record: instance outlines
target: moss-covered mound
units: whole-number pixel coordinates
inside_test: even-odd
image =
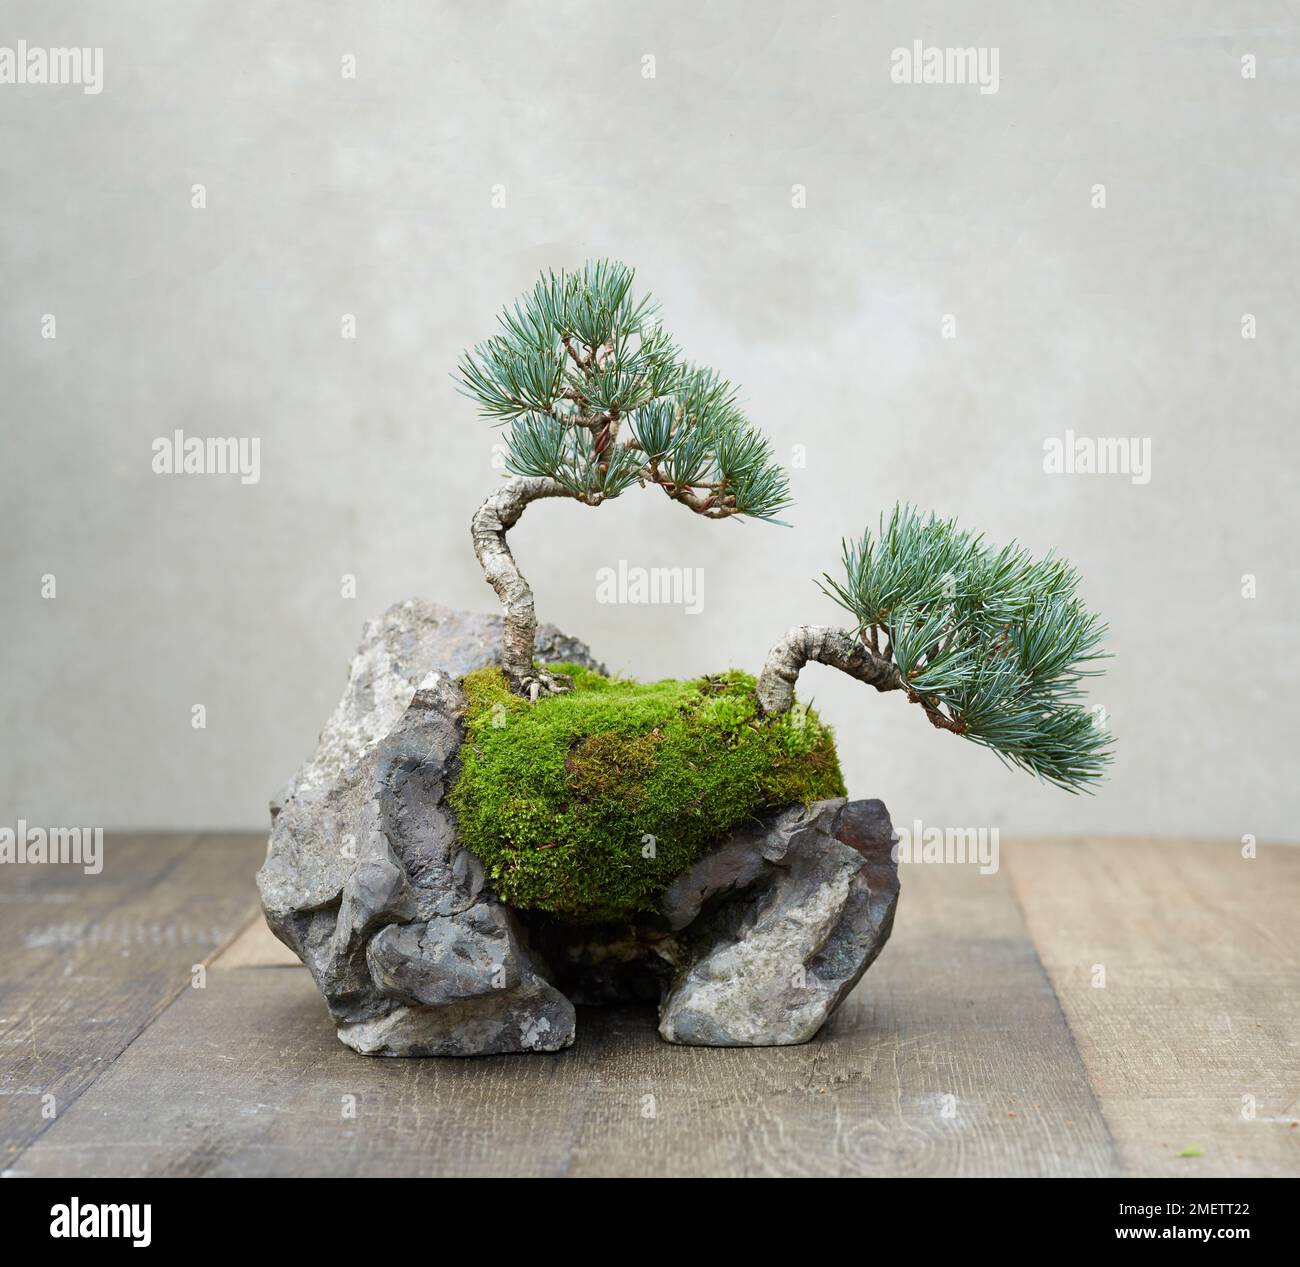
[[[575,665],[555,666],[574,677],[575,691],[530,702],[510,693],[502,672],[492,667],[468,675],[462,683],[469,699],[461,774],[450,795],[462,839],[484,863],[493,886],[506,903],[583,921],[624,920],[654,908],[657,895],[724,833],[764,809],[845,794],[832,736],[810,710],[797,709],[778,719],[758,719],[753,678],[739,672],[689,681],[668,680],[646,684],[610,679]]]

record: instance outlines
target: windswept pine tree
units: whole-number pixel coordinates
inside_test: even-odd
[[[653,300],[632,295],[633,271],[622,264],[599,260],[574,273],[546,274],[530,292],[499,314],[500,331],[464,355],[458,371],[466,392],[477,401],[483,414],[506,428],[506,466],[512,477],[492,493],[473,517],[472,532],[476,556],[503,605],[506,623],[502,665],[514,690],[534,694],[568,689],[565,679],[532,663],[536,622],[532,592],[514,559],[505,536],[532,501],[568,497],[594,508],[634,487],[657,486],[671,500],[710,520],[740,515],[773,521],[790,503],[787,474],[774,459],[769,441],[741,414],[732,385],[713,370],[686,361],[661,323]]]
[[[771,650],[756,689],[762,714],[775,717],[791,709],[798,673],[809,660],[829,665],[882,692],[902,690],[934,726],[989,748],[1007,762],[1066,789],[1085,788],[1101,775],[1110,756],[1106,733],[1082,701],[1083,680],[1099,673],[1106,625],[1077,598],[1078,575],[1066,561],[1051,556],[1036,561],[1014,543],[996,550],[950,521],[920,516],[911,507],[896,507],[877,533],[843,545],[843,576],[824,576],[822,588],[853,617],[847,627],[803,626],[791,629]]]
[[[505,611],[502,669],[510,691],[533,699],[572,690],[572,678],[533,661],[536,621],[532,591],[513,558],[506,537],[531,501],[567,497],[594,508],[634,487],[658,487],[671,500],[710,520],[742,516],[775,522],[790,504],[788,479],[766,439],[739,410],[733,385],[714,370],[687,361],[661,323],[654,301],[633,295],[633,271],[622,264],[600,260],[574,273],[548,274],[500,316],[500,331],[463,356],[459,378],[484,415],[505,428],[508,478],[477,510],[471,527],[476,554]],[[826,664],[882,692],[899,691],[937,728],[990,748],[1005,762],[1069,790],[1087,788],[1100,777],[1110,756],[1106,734],[1083,703],[1083,681],[1099,672],[1106,625],[1077,598],[1079,578],[1068,562],[1051,556],[1037,561],[1015,543],[997,549],[951,522],[898,506],[877,528],[844,545],[841,576],[823,578],[822,587],[852,618],[842,627],[810,625],[793,628],[773,647],[752,692],[754,726],[788,721],[799,671],[810,661]]]

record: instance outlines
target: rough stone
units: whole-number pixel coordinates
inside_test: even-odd
[[[554,1052],[573,1044],[575,1031],[574,1009],[565,997],[535,975],[527,979],[505,999],[495,997],[469,1000],[438,1008],[400,1006],[378,1019],[340,1024],[336,1030],[341,1041],[361,1054],[409,1057],[442,1056],[471,1056],[528,1052]]]
[[[890,933],[899,890],[892,828],[882,802],[834,800],[788,809],[769,822],[737,832],[673,884],[664,899],[665,914],[674,929],[690,924],[691,956],[668,989],[660,1009],[660,1034],[670,1042],[718,1046],[786,1045],[810,1040],[878,955]]]
[[[527,953],[515,918],[484,891],[479,861],[456,844],[454,820],[443,799],[456,774],[465,700],[454,679],[494,661],[501,634],[501,618],[460,612],[416,600],[397,605],[366,627],[343,697],[325,728],[316,753],[272,806],[272,834],[258,881],[268,925],[309,967],[344,1041],[360,1050],[398,1055],[556,1049],[573,1041],[573,1006],[544,979]],[[599,669],[584,645],[545,625],[536,639],[539,660],[577,662]]]
[[[458,775],[465,698],[455,679],[496,660],[502,621],[414,601],[397,605],[367,627],[343,697],[322,734],[319,750],[272,806],[272,837],[258,881],[268,925],[310,968],[342,1041],[359,1052],[403,1057],[559,1050],[574,1041],[574,1003],[659,1002],[661,1036],[676,1043],[732,1046],[798,1043],[813,1036],[875,958],[889,935],[899,888],[891,825],[881,802],[832,800],[783,810],[731,834],[668,887],[658,913],[635,925],[584,927],[504,906],[486,883],[480,860],[460,845],[446,795]],[[546,626],[538,631],[537,659],[597,665],[584,645]]]

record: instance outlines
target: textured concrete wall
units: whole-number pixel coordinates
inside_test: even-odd
[[[0,821],[152,826],[259,826],[266,799],[314,745],[365,617],[412,593],[485,611],[495,605],[469,550],[468,517],[494,480],[493,437],[448,377],[458,353],[540,269],[609,254],[634,263],[687,351],[740,381],[750,411],[796,468],[794,529],[702,521],[655,494],[631,494],[598,512],[555,503],[530,509],[516,547],[544,617],[583,637],[615,668],[642,677],[750,667],[788,624],[836,617],[811,579],[836,563],[839,543],[900,497],[1075,561],[1113,627],[1114,666],[1098,691],[1120,745],[1113,778],[1097,798],[1072,798],[1002,769],[992,755],[925,727],[916,710],[815,667],[803,685],[838,728],[850,788],[885,799],[900,822],[997,825],[1006,833],[1150,832],[1295,838],[1284,794],[1296,768],[1296,192],[1300,36],[1294,7],[1270,3],[1051,4],[511,3],[8,3],[0,45],[103,47],[103,87],[0,84],[0,327],[3,652]],[[154,474],[151,444],[175,431],[259,440],[260,480]],[[704,610],[598,603],[596,573],[617,564],[703,568]],[[891,51],[915,41],[998,50],[998,86],[892,83]],[[1044,439],[1066,435],[1148,439],[1151,479],[1044,473]]]

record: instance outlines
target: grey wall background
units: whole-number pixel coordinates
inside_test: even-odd
[[[36,823],[184,827],[264,825],[266,800],[307,753],[339,693],[363,620],[409,594],[493,610],[468,542],[468,517],[494,481],[492,432],[448,378],[457,355],[540,270],[607,254],[633,262],[686,350],[742,383],[749,410],[785,455],[804,445],[794,529],[706,523],[648,492],[600,509],[535,506],[514,541],[543,616],[586,638],[612,667],[643,678],[757,665],[788,624],[836,618],[811,578],[836,562],[839,541],[903,498],[1075,561],[1113,628],[1114,666],[1097,692],[1119,740],[1114,776],[1097,798],[1072,798],[1002,769],[991,755],[928,729],[906,705],[815,667],[801,681],[837,729],[850,788],[884,797],[899,821],[998,825],[1005,833],[1165,833],[1293,839],[1296,742],[1296,317],[1300,14],[1274,3],[1050,4],[520,3],[6,3],[0,44],[103,46],[105,89],[0,85],[0,298],[3,656],[0,812]],[[153,475],[151,442],[175,430],[261,438],[262,481]],[[597,604],[595,572],[618,563],[705,568],[705,611]],[[1043,439],[1066,432],[1151,438],[1152,480],[1044,474]],[[914,41],[999,48],[1001,89],[891,83],[890,51]],[[356,314],[358,338],[340,338],[341,314]],[[342,574],[356,574],[357,598],[340,598]],[[192,704],[206,705],[207,729],[191,728]]]

